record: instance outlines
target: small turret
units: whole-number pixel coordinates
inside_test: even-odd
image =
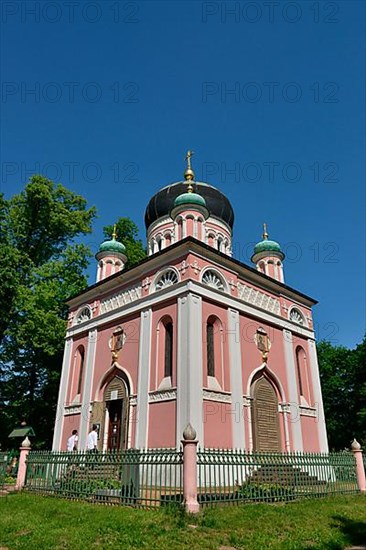
[[[254,248],[254,252],[251,258],[251,261],[256,264],[257,270],[281,282],[284,282],[283,269],[283,262],[285,255],[281,250],[280,244],[268,238],[267,225],[263,223],[264,230],[263,235],[263,240],[257,243]]]
[[[97,282],[98,282],[120,271],[124,268],[127,260],[126,253],[125,255],[126,250],[125,246],[117,240],[116,225],[114,225],[114,229],[112,235],[112,239],[104,241],[100,246],[98,251],[95,257],[98,262],[97,277]]]

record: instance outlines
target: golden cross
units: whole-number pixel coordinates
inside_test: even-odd
[[[187,160],[188,168],[189,169],[191,169],[191,157],[193,156],[194,152],[190,150],[188,150],[186,155],[185,160]]]
[[[115,223],[113,229],[112,238],[115,240],[117,237],[116,228],[116,224]]]
[[[268,239],[268,235],[269,236],[267,232],[267,225],[265,222],[263,225],[264,232],[263,233],[263,239]]]

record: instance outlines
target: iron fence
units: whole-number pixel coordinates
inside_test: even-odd
[[[13,450],[12,451],[0,452],[0,475],[2,478],[9,477],[16,478],[18,470],[19,456],[19,451]]]
[[[332,453],[328,454],[308,453],[251,453],[239,450],[225,450],[199,449],[197,455],[198,481],[198,502],[203,505],[212,505],[216,503],[263,502],[269,502],[288,501],[301,498],[312,497],[319,497],[337,494],[358,493],[355,459],[352,453]]]
[[[25,483],[25,489],[37,493],[111,504],[123,504],[140,507],[150,507],[173,503],[181,503],[183,499],[182,494],[182,452],[171,449],[159,449],[147,450],[131,449],[121,452],[114,452],[106,453],[31,451],[27,458],[27,467]]]

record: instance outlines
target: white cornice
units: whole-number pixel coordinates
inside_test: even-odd
[[[239,264],[234,259],[227,255],[219,255],[214,248],[203,245],[198,241],[186,240],[168,247],[161,252],[154,254],[141,263],[127,271],[120,271],[117,276],[112,276],[97,284],[67,302],[69,306],[74,308],[102,297],[107,297],[108,293],[120,292],[123,288],[135,284],[153,271],[168,265],[190,253],[195,254],[218,267],[224,268],[236,275],[244,281],[275,295],[285,297],[303,306],[310,307],[317,302],[282,284],[243,264]]]
[[[200,296],[225,306],[225,307],[235,309],[248,316],[268,323],[279,328],[284,329],[301,336],[314,339],[314,332],[307,328],[294,323],[274,313],[267,312],[253,304],[249,304],[244,302],[237,297],[213,289],[199,282],[188,281],[184,281],[177,284],[139,299],[132,303],[120,307],[112,311],[99,315],[81,327],[77,325],[71,327],[67,330],[66,337],[73,337],[86,331],[86,330],[97,329],[108,323],[115,322],[121,322],[121,317],[132,315],[142,310],[183,295],[189,292],[193,292]]]

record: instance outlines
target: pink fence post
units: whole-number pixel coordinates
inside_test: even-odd
[[[25,482],[27,465],[26,464],[26,459],[30,450],[31,446],[30,440],[26,437],[23,441],[20,448],[20,454],[18,468],[16,487],[17,490],[21,490],[24,486]]]
[[[362,492],[366,492],[366,484],[365,471],[363,461],[363,452],[360,445],[356,439],[354,439],[351,445],[351,449],[354,454],[356,465],[357,481],[359,490]]]
[[[189,422],[183,433],[183,440],[181,441],[183,446],[183,494],[185,510],[189,513],[199,513],[199,504],[197,498],[197,448],[198,440],[196,440],[196,432]]]

